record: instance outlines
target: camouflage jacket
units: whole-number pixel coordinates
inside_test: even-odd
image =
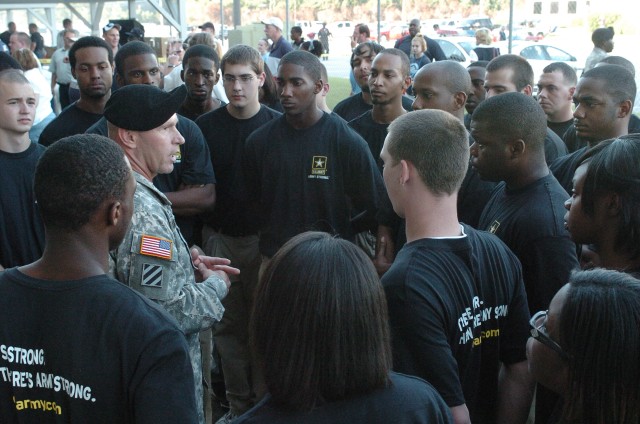
[[[111,252],[110,266],[112,275],[119,281],[129,286],[162,306],[175,319],[187,338],[196,385],[196,399],[199,403],[199,411],[202,401],[202,377],[200,348],[198,333],[210,327],[221,319],[224,309],[220,301],[227,295],[227,287],[223,280],[217,276],[212,276],[200,283],[196,283],[189,248],[176,225],[170,201],[143,176],[134,171],[137,184],[134,199],[134,212],[129,230],[123,241],[117,249]]]

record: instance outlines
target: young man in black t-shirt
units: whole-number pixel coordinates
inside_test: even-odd
[[[413,104],[414,110],[431,109],[443,110],[450,113],[463,122],[465,117],[464,113],[472,83],[470,72],[455,61],[439,61],[425,65],[416,73],[414,83],[414,91],[416,98]],[[496,184],[492,182],[482,180],[475,169],[469,165],[467,172],[458,193],[458,220],[476,228],[481,214]]]
[[[36,106],[36,97],[30,83],[19,70],[11,69],[0,72],[0,251],[0,271],[35,261],[43,254],[45,236],[43,224],[33,195],[33,177],[36,165],[45,148],[30,141],[29,134],[34,119]]]
[[[122,151],[116,143],[100,136],[81,134],[64,139],[43,153],[35,173],[34,191],[47,229],[47,246],[42,257],[34,263],[5,271],[0,277],[0,422],[41,424],[67,422],[122,424],[168,422],[197,424],[193,377],[185,337],[173,319],[156,305],[131,289],[106,275],[109,268],[109,250],[118,247],[128,229],[134,208],[135,180]]]
[[[252,201],[259,217],[260,253],[268,259],[292,236],[311,229],[334,233],[351,240],[355,233],[377,226],[375,218],[384,189],[381,177],[365,141],[343,121],[317,108],[315,96],[322,90],[320,60],[309,52],[295,51],[283,56],[278,69],[277,83],[285,114],[259,128],[248,137],[243,156],[243,194],[246,199]],[[363,211],[356,223],[351,224],[351,210]]]
[[[574,114],[574,129],[579,141],[588,143],[587,145],[566,156],[557,159],[549,166],[552,172],[566,191],[570,193],[573,185],[572,180],[581,156],[588,150],[604,140],[615,138],[628,133],[629,122],[636,94],[636,85],[632,74],[627,70],[617,65],[602,65],[586,72],[581,78],[574,93],[574,100],[576,107]]]
[[[361,92],[353,95],[339,102],[334,109],[333,112],[341,117],[348,122],[358,117],[364,113],[372,109],[372,101],[368,81],[372,63],[376,55],[384,49],[382,46],[374,42],[364,42],[355,47],[351,59],[350,64],[354,74],[357,84],[361,87]],[[402,95],[402,105],[406,111],[410,111],[412,102],[410,98]]]
[[[471,147],[472,163],[483,179],[499,182],[481,216],[478,228],[495,234],[506,243],[521,262],[529,308],[532,313],[545,309],[555,294],[568,280],[570,273],[579,267],[576,254],[576,248],[564,226],[564,202],[569,196],[551,173],[545,161],[544,139],[548,129],[544,112],[533,98],[521,93],[506,93],[488,98],[475,109],[471,123],[471,133],[475,141]],[[538,388],[536,400],[536,419],[540,419],[552,409],[557,397],[543,388]]]
[[[407,243],[399,252],[394,263],[381,280],[387,296],[392,337],[394,370],[426,379],[438,390],[451,410],[455,423],[525,422],[529,410],[532,394],[525,353],[529,316],[520,265],[517,259],[497,237],[457,222],[457,193],[468,169],[469,151],[467,131],[459,118],[441,110],[420,110],[397,118],[391,125],[381,154],[384,164],[384,179],[394,210],[406,220]]]
[[[534,80],[533,70],[530,64],[523,57],[512,54],[505,54],[492,59],[487,65],[484,85],[486,90],[486,98],[505,93],[512,92],[519,92],[532,97]],[[567,154],[567,148],[562,139],[558,136],[550,129],[546,129],[544,141],[544,147],[545,159],[548,165],[554,160],[559,157]]]
[[[248,320],[251,313],[255,288],[257,284],[261,257],[258,247],[258,217],[250,215],[248,205],[239,198],[237,191],[240,180],[243,147],[247,138],[254,130],[282,114],[259,104],[259,90],[265,80],[264,63],[258,51],[246,45],[239,45],[231,48],[223,57],[221,63],[222,78],[229,104],[201,116],[196,122],[201,129],[209,147],[212,162],[217,171],[217,195],[215,211],[204,216],[203,245],[206,254],[228,258],[241,270],[240,276],[233,276],[233,283],[227,296],[223,301],[225,313],[214,331],[216,346],[220,356],[230,410],[225,416],[226,423],[247,411],[261,398],[265,390],[259,373],[251,358],[248,342]]]
[[[223,105],[221,101],[211,95],[218,81],[219,77],[218,71],[220,67],[220,59],[213,47],[205,45],[194,45],[186,50],[182,60],[182,68],[180,75],[185,84],[187,91],[187,96],[177,113],[194,121],[200,116],[208,112],[215,110]]]
[[[577,76],[575,70],[565,63],[561,62],[554,62],[544,68],[542,75],[538,76],[538,80],[537,84],[538,90],[537,100],[540,105],[547,116],[547,123],[549,128],[562,139],[568,128],[573,126],[573,96],[577,82]],[[571,146],[567,146],[569,151],[576,150]]]
[[[90,36],[77,40],[69,50],[69,61],[73,77],[77,80],[80,93],[80,99],[67,107],[52,121],[45,128],[39,138],[39,143],[48,146],[67,136],[84,133],[90,127],[100,120],[106,103],[111,95],[113,72],[113,51],[103,38]]]

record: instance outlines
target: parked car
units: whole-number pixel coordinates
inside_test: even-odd
[[[487,28],[491,30],[493,27],[492,21],[487,17],[469,17],[469,18],[453,20],[447,20],[442,23],[438,32],[439,36],[474,36],[477,29],[482,28]]]
[[[381,43],[385,43],[388,41],[394,41],[399,39],[404,36],[409,34],[408,25],[404,24],[389,24],[382,27],[380,31],[379,42]]]
[[[546,66],[554,62],[563,62],[574,68],[579,76],[584,68],[584,63],[571,54],[564,50],[557,47],[545,44],[535,43],[522,43],[514,45],[512,52],[527,59],[534,71],[534,82],[536,82]]]
[[[476,42],[475,37],[447,37],[443,38],[435,38],[434,41],[438,43],[442,49],[447,59],[458,61],[465,67],[478,60],[476,53],[472,49],[476,47]]]
[[[350,37],[353,35],[353,31],[356,23],[349,21],[338,21],[328,24],[327,26],[330,32],[332,33],[334,37]]]

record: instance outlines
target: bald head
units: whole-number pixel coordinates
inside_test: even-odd
[[[467,99],[467,95],[471,90],[471,79],[466,69],[457,62],[448,60],[429,63],[420,69],[415,76],[414,81],[413,88],[416,98],[413,104],[413,110],[430,109],[436,109],[445,111],[450,113],[462,120],[464,117],[464,107]]]

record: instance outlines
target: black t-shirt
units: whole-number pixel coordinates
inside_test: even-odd
[[[427,49],[425,53],[431,61],[436,61],[447,60],[447,58],[439,44],[434,40],[428,37],[423,35],[427,45]],[[394,47],[402,50],[409,58],[411,54],[411,43],[412,39],[411,35],[406,35],[400,39],[395,43]]]
[[[392,266],[381,279],[387,298],[392,336],[394,371],[418,376],[432,383],[450,407],[467,404],[472,423],[496,423],[498,376],[501,362],[507,364],[519,363],[526,359],[525,347],[529,334],[528,323],[529,315],[520,264],[511,251],[496,236],[462,225],[465,237],[444,239],[426,238],[407,243],[398,254]]]
[[[357,93],[339,102],[332,111],[348,122],[360,116],[366,112],[372,110],[372,104],[367,104],[363,99],[361,93]],[[406,96],[402,96],[402,105],[405,110],[412,111],[413,100]]]
[[[133,290],[105,275],[72,281],[36,280],[12,268],[0,275],[0,422],[41,424],[66,422],[99,424],[152,423],[197,423],[193,377],[186,340],[174,320],[158,307]]]
[[[44,249],[44,228],[36,202],[33,190],[33,182],[37,163],[46,148],[37,144],[31,143],[25,151],[18,153],[8,153],[0,150],[0,251],[0,265],[6,268],[24,265],[33,262],[41,257]]]
[[[637,115],[631,114],[630,119],[628,126],[628,133],[631,134],[640,133],[640,119]]]
[[[546,134],[544,143],[545,153],[545,159],[547,164],[549,164],[559,157],[566,155],[568,151],[566,146],[562,139],[555,134],[550,128],[546,128]]]
[[[382,178],[365,141],[342,120],[325,112],[320,120],[309,128],[298,130],[292,127],[283,116],[273,119],[255,131],[248,137],[243,155],[243,179],[239,192],[244,200],[253,202],[260,219],[260,252],[269,258],[290,238],[302,232],[310,230],[324,231],[336,234],[345,239],[352,239],[355,233],[363,229],[353,229],[350,220],[350,210],[363,211],[358,222],[370,222],[375,227],[375,218],[384,188]]]
[[[190,185],[216,184],[216,181],[208,147],[200,129],[193,121],[178,114],[178,120],[177,129],[185,140],[185,143],[179,146],[180,156],[174,165],[173,171],[168,174],[158,174],[153,181],[155,186],[164,193],[177,191],[181,184]],[[183,236],[189,245],[193,244],[195,240],[194,229],[196,225],[197,217],[188,217],[176,216],[176,221]],[[85,132],[103,135],[108,137],[108,131],[107,120],[103,117]]]
[[[35,47],[33,51],[35,56],[38,58],[44,58],[46,54],[46,52],[44,48],[44,40],[42,36],[39,32],[34,32],[36,33],[31,34],[30,38],[32,43],[35,43]]]
[[[371,111],[367,111],[358,117],[349,122],[349,126],[353,128],[367,143],[374,159],[381,173],[383,168],[383,162],[380,155],[386,137],[389,124],[383,124],[375,122],[373,119]]]
[[[391,372],[389,376],[389,386],[371,393],[344,400],[325,403],[308,412],[290,412],[277,407],[268,395],[253,408],[237,419],[234,424],[265,423],[270,424],[296,424],[300,423],[311,424],[385,424],[389,423],[400,424],[444,424],[453,422],[449,409],[438,394],[430,384],[418,378]]]
[[[573,126],[573,117],[572,119],[562,122],[553,122],[547,121],[548,127],[550,129],[557,135],[562,139],[564,135],[569,128],[569,127]]]
[[[495,234],[511,249],[521,262],[530,311],[534,313],[540,310],[546,310],[555,293],[567,282],[571,272],[579,267],[576,255],[576,247],[564,225],[564,203],[569,196],[551,173],[523,188],[515,190],[507,190],[504,181],[497,186],[480,219],[479,228]]]
[[[582,156],[587,152],[589,148],[585,146],[567,155],[561,157],[552,162],[550,169],[554,176],[567,193],[572,193],[573,187],[573,178],[577,167]]]
[[[237,197],[236,188],[240,183],[242,155],[244,144],[247,138],[253,131],[282,114],[262,105],[259,112],[249,119],[237,119],[230,115],[226,107],[222,107],[201,116],[196,122],[205,137],[211,156],[211,160],[216,172],[216,206],[214,212],[204,218],[206,223],[227,235],[234,236],[243,236],[253,234],[257,234],[259,227],[257,219],[249,214],[249,208]]]
[[[69,136],[83,133],[102,118],[102,114],[96,114],[85,111],[77,106],[77,101],[66,108],[52,121],[47,125],[41,134],[38,142],[45,146],[49,146],[62,138]]]

